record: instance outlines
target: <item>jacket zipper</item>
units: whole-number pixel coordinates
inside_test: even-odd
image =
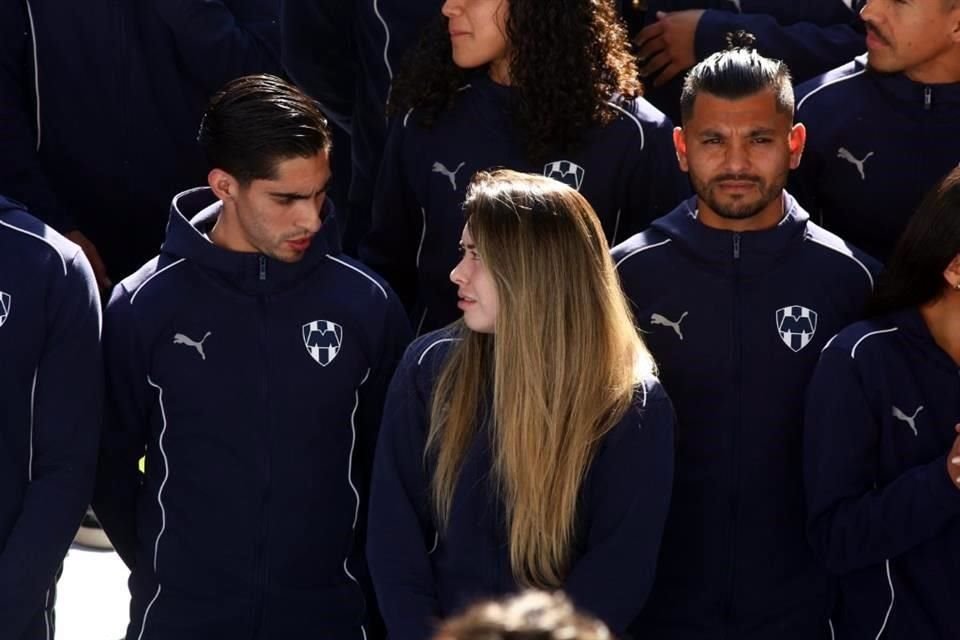
[[[734,613],[734,593],[735,589],[737,534],[740,504],[739,487],[739,437],[741,429],[742,377],[742,346],[740,265],[741,253],[741,234],[734,231],[732,239],[732,254],[734,274],[733,311],[734,385],[734,391],[736,399],[736,415],[730,435],[731,465],[729,475],[731,484],[730,489],[729,507],[730,511],[728,584],[724,595],[723,612],[725,618],[728,622],[732,620]]]
[[[260,528],[255,550],[254,576],[255,584],[255,604],[251,638],[258,638],[261,630],[265,600],[265,593],[268,581],[268,569],[267,550],[269,534],[269,519],[267,515],[268,506],[270,501],[272,472],[271,465],[271,448],[266,441],[272,431],[268,423],[261,435],[265,440],[262,450],[265,479],[261,501],[259,517]],[[263,416],[269,423],[270,409],[270,384],[271,374],[269,365],[268,322],[268,298],[264,293],[258,296],[261,338],[261,348],[266,365],[262,369],[261,390]],[[265,256],[259,256],[259,280],[265,282],[267,278],[267,260]]]
[[[930,111],[932,102],[932,88],[927,85],[924,89],[924,110]]]

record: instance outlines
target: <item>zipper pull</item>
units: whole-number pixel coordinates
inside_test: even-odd
[[[733,235],[733,259],[740,259],[740,242],[741,238],[739,232],[735,232]]]
[[[932,88],[928,86],[924,88],[924,110],[930,110],[932,102]]]
[[[267,264],[265,256],[259,256],[259,281],[266,281],[267,271]]]

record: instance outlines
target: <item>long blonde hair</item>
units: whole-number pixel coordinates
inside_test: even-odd
[[[503,170],[475,175],[466,199],[467,222],[477,248],[496,284],[499,307],[493,335],[473,332],[460,325],[461,338],[449,355],[434,389],[426,453],[435,465],[431,486],[432,504],[442,531],[447,524],[461,464],[482,420],[489,424],[494,479],[506,510],[511,567],[515,578],[523,586],[554,588],[561,586],[569,570],[578,494],[601,439],[629,410],[637,384],[654,372],[653,360],[635,329],[628,304],[623,296],[601,225],[587,201],[573,189],[547,178]]]

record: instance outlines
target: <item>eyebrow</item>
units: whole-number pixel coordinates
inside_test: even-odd
[[[746,136],[751,137],[761,135],[775,135],[778,129],[770,127],[759,127],[748,130]],[[727,137],[727,134],[718,130],[712,129],[706,129],[697,134],[697,138],[716,137]]]
[[[308,199],[313,197],[315,193],[310,193],[306,194],[294,192],[268,192],[268,195],[272,197],[289,199],[293,200],[302,199]],[[324,184],[321,189],[317,190],[319,194],[327,191],[330,185],[330,178]]]

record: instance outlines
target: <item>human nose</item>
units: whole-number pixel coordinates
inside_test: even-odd
[[[446,0],[441,7],[441,13],[448,18],[449,18],[462,13],[462,0]]]
[[[304,199],[297,205],[295,222],[297,227],[306,231],[312,234],[318,232],[322,224],[321,212],[323,207],[323,199],[319,202],[309,199]]]
[[[467,263],[466,256],[464,256],[457,263],[450,273],[450,280],[455,284],[459,286],[465,285],[468,280],[469,263]]]
[[[749,168],[750,164],[749,153],[749,146],[739,141],[732,141],[727,147],[725,157],[725,161],[726,169],[732,172],[737,173],[744,171]]]

